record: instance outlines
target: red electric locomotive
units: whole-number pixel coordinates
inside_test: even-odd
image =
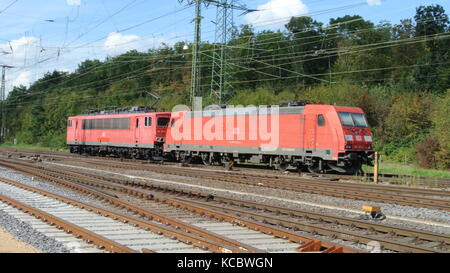
[[[291,166],[301,169],[306,168],[313,172],[325,172],[329,170],[352,174],[360,171],[363,163],[370,164],[373,157],[373,137],[362,109],[355,107],[344,107],[329,105],[320,105],[308,104],[303,106],[268,108],[261,107],[245,108],[232,108],[187,112],[173,112],[164,147],[165,152],[182,161],[201,160],[206,164],[221,164],[225,162],[244,162],[272,164],[283,170]]]
[[[91,155],[98,155],[102,156],[111,155],[143,159],[158,158],[162,158],[162,150],[166,135],[167,125],[170,119],[170,113],[163,112],[147,113],[144,108],[134,107],[129,110],[92,112],[92,113],[70,117],[68,118],[67,127],[67,143],[70,148],[70,153],[87,153]]]

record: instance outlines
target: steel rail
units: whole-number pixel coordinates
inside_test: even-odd
[[[170,217],[168,217],[147,209],[140,208],[106,193],[100,191],[92,187],[89,187],[78,185],[76,189],[85,193],[91,194],[95,194],[96,197],[109,202],[109,203],[121,208],[127,209],[147,218],[152,219],[164,224],[169,225],[177,229],[181,229],[185,231],[201,237],[207,238],[220,243],[225,246],[229,246],[230,251],[235,252],[245,252],[260,253],[264,251],[237,241],[233,240],[199,227],[192,225],[186,223]],[[0,163],[1,165],[20,170],[20,169],[7,164]],[[74,188],[68,182],[63,186]],[[34,175],[40,175],[39,173],[33,172],[28,172]],[[49,175],[45,179],[52,179]],[[225,247],[221,250],[227,251]],[[1,177],[0,181],[4,180]],[[61,183],[63,181],[57,181]]]
[[[421,231],[412,230],[383,225],[374,223],[370,223],[346,218],[330,216],[303,211],[286,209],[278,207],[272,207],[265,205],[215,196],[213,200],[228,203],[233,203],[249,207],[258,208],[287,215],[298,216],[315,219],[352,227],[365,229],[372,232],[377,232],[384,236],[393,237],[398,236],[403,237],[416,238],[444,245],[449,245],[449,237],[447,236]],[[386,240],[378,236],[362,236],[357,234],[338,231],[321,227],[317,225],[308,225],[297,223],[283,219],[276,219],[268,217],[264,218],[255,214],[254,219],[264,219],[268,222],[276,225],[282,223],[282,226],[290,227],[317,233],[328,236],[345,239],[354,238],[362,242],[367,242],[375,240],[381,241],[383,246],[389,249],[398,251],[417,252],[438,252],[440,251],[427,247],[419,246],[393,240]],[[125,181],[115,178],[107,178],[97,175],[87,175],[77,174],[65,171],[53,170],[58,173],[64,173],[71,176],[87,176],[110,181],[117,183],[142,187],[149,186],[147,182],[139,182]],[[190,191],[183,191],[186,195],[197,196],[206,200],[211,200],[210,196]],[[128,189],[123,192],[135,195],[139,197],[145,197],[149,192],[144,193],[137,191]],[[172,190],[174,193],[179,194],[181,190]],[[114,190],[114,187],[104,187]],[[171,190],[166,188],[165,191],[170,192]],[[227,213],[227,208],[223,209]]]
[[[26,213],[36,217],[37,218],[52,225],[54,225],[58,228],[63,230],[68,233],[71,233],[99,247],[108,251],[122,253],[136,253],[136,251],[118,243],[76,225],[57,217],[36,208],[34,208],[4,195],[0,193],[0,201],[1,201],[21,210]]]
[[[366,236],[349,232],[336,231],[335,229],[326,229],[318,225],[310,226],[280,219],[275,219],[268,217],[262,217],[255,214],[253,219],[263,219],[274,225],[281,225],[281,226],[301,228],[301,230],[343,239],[358,238],[357,240],[365,243],[376,240],[382,243],[384,247],[398,251],[417,252],[440,252],[433,249],[409,244],[392,240],[386,240],[381,237]],[[449,244],[449,238],[441,235],[424,232],[392,227],[388,226],[384,226],[384,231],[390,236],[397,234],[403,236],[410,236],[413,238],[420,238],[440,243]],[[372,231],[383,232],[382,225],[371,224],[361,221],[354,220],[336,217],[332,217],[332,221],[338,223],[365,229]],[[285,209],[259,205],[269,210],[274,210],[278,213],[283,211],[289,215],[299,215],[299,211]],[[118,182],[118,179],[112,179],[112,181],[127,185],[142,186],[146,185],[145,181],[136,183],[129,181],[122,181]],[[196,196],[202,196],[206,201],[212,197],[206,195],[202,195],[196,192],[186,191],[187,195]],[[129,189],[124,191],[129,194],[133,194],[139,197],[146,197],[141,193]],[[233,200],[241,205],[245,204],[252,207],[259,207],[256,203],[248,203],[238,200]],[[327,219],[326,215],[315,214],[315,219]],[[313,217],[314,213],[309,213],[303,212],[304,217]],[[102,179],[102,176],[88,174],[98,179]],[[223,200],[222,197],[214,197],[214,199]],[[166,199],[158,199],[170,204]],[[152,192],[151,193],[155,199],[156,193]],[[223,209],[227,213],[227,208]],[[171,203],[177,206],[177,203]],[[240,215],[245,217],[245,214]],[[75,174],[82,176],[82,174]]]
[[[296,209],[290,209],[277,206],[272,206],[249,201],[240,200],[221,196],[212,196],[198,192],[189,191],[185,191],[186,195],[198,196],[198,198],[212,200],[242,207],[256,208],[262,210],[274,212],[278,214],[283,214],[293,216],[304,217],[332,223],[338,223],[364,229],[373,230],[375,231],[404,236],[418,237],[426,240],[439,242],[440,241],[450,245],[450,237],[435,233],[398,227],[371,222],[371,223],[350,218],[335,216]],[[110,181],[115,183],[153,189],[160,189],[167,193],[177,193],[181,190],[172,190],[168,188],[162,188],[146,182],[142,182],[118,179],[120,178],[105,177],[101,175],[89,174],[90,177],[103,180]],[[80,173],[77,175],[86,176],[88,175]]]
[[[389,193],[383,192],[375,192],[362,190],[360,185],[357,189],[352,188],[354,184],[349,185],[325,184],[323,181],[309,180],[301,182],[299,181],[284,183],[281,181],[273,181],[259,177],[252,180],[247,174],[237,174],[230,172],[205,171],[196,169],[194,170],[186,168],[173,168],[175,167],[165,168],[162,166],[155,167],[151,166],[135,166],[128,164],[112,164],[104,162],[96,162],[96,164],[117,168],[147,170],[160,173],[208,179],[217,180],[227,182],[279,189],[338,197],[343,198],[348,198],[358,200],[368,200],[372,201],[425,208],[445,210],[450,212],[450,200],[445,200],[396,194],[390,192],[390,189],[384,187],[383,191],[389,191]]]
[[[0,165],[22,172],[36,176],[82,192],[97,195],[91,188],[85,187],[79,184],[92,186],[121,192],[147,199],[161,201],[176,207],[180,207],[194,212],[199,214],[208,215],[218,219],[259,231],[263,233],[295,242],[300,244],[300,248],[305,245],[311,242],[319,242],[312,237],[304,236],[269,225],[257,222],[240,217],[231,215],[223,212],[219,212],[196,206],[164,196],[158,193],[102,181],[98,181],[98,179],[94,179],[72,172],[56,170],[50,170],[46,167],[38,166],[18,167],[11,164],[4,163],[0,163]],[[321,250],[326,251],[340,252],[341,251],[350,253],[362,251],[351,248],[341,246],[322,240],[320,242]],[[103,194],[102,199],[108,202],[114,199],[111,195]],[[29,164],[18,162],[13,163],[22,164],[28,165]],[[53,172],[53,174],[49,173],[45,174],[41,172]],[[30,168],[38,169],[38,171],[28,169]]]
[[[53,198],[63,202],[86,210],[95,212],[101,215],[121,221],[125,223],[139,227],[164,236],[184,242],[190,243],[202,249],[208,249],[213,251],[222,253],[227,252],[233,252],[240,253],[242,250],[226,245],[182,231],[156,224],[109,210],[90,205],[86,203],[78,201],[53,193],[17,182],[8,179],[0,178],[0,182],[7,184]],[[91,189],[89,193],[93,192]],[[128,210],[128,207],[124,208]]]
[[[126,181],[115,178],[106,178],[100,175],[89,174],[90,177],[106,180],[116,183],[141,187],[148,187],[161,190],[165,193],[179,194],[182,193],[189,196],[195,196],[200,199],[212,201],[216,201],[229,204],[233,204],[240,207],[245,207],[264,210],[286,215],[318,220],[321,222],[336,223],[354,228],[364,229],[368,231],[386,235],[392,237],[398,236],[401,237],[408,237],[437,243],[443,245],[450,245],[450,236],[423,231],[392,226],[375,223],[369,223],[364,221],[342,217],[333,216],[295,209],[290,209],[234,199],[218,196],[212,196],[196,192],[190,191],[172,190],[168,188],[162,188],[159,186],[153,186],[145,182],[135,182],[127,180]],[[271,224],[279,225],[284,222],[284,226],[295,227],[295,228],[332,237],[342,238],[343,239],[352,237],[366,243],[375,240],[383,241],[382,245],[392,250],[414,252],[440,252],[430,248],[412,245],[401,242],[391,241],[368,236],[366,237],[352,233],[347,233],[323,228],[319,225],[306,225],[277,218],[276,220],[272,219]],[[226,212],[233,210],[228,207],[221,209]],[[264,219],[255,214],[254,218]],[[210,206],[205,203],[204,206]],[[245,216],[245,212],[241,215]]]
[[[20,148],[0,147],[0,150],[7,152],[15,153],[40,154],[59,157],[72,158],[87,158],[87,156],[76,154],[72,154],[67,152],[53,151],[36,150]],[[340,179],[343,178],[353,180],[361,178],[360,176],[354,176],[342,174],[320,174],[320,176],[327,177],[336,178]],[[119,158],[109,157],[107,159],[103,158],[104,160],[125,162],[134,163],[141,162],[147,162],[142,160]],[[450,185],[450,179],[440,178],[434,178],[432,182],[440,183],[444,185]],[[394,178],[399,175],[389,174],[382,174],[383,178]],[[417,177],[417,179],[424,181],[430,180],[426,177]],[[248,167],[238,164],[238,167],[249,169]],[[270,176],[280,176],[277,174],[267,174]],[[288,177],[294,179],[300,178],[293,176]],[[405,175],[405,177],[411,177],[413,176]],[[378,186],[385,186],[383,185],[375,185]],[[367,184],[370,186],[375,186],[373,185]],[[309,179],[314,179],[313,177]]]
[[[206,173],[209,172],[219,174],[230,177],[231,176],[245,178],[263,179],[267,183],[279,183],[280,181],[289,185],[297,186],[300,183],[316,184],[334,187],[337,188],[359,188],[365,190],[370,189],[378,191],[395,191],[404,193],[417,194],[436,195],[450,197],[450,191],[429,189],[411,188],[387,185],[376,185],[365,183],[339,183],[317,179],[291,176],[284,176],[268,174],[242,173],[219,170],[207,169],[201,169],[197,168],[189,171],[195,172],[202,171]],[[186,172],[187,168],[185,167],[171,166],[170,167],[161,165],[157,166],[141,165],[123,162],[118,165],[114,162],[106,162],[109,160],[100,160],[89,158],[90,161],[100,165],[109,166],[115,165],[113,167],[147,170],[157,172],[163,172],[167,169],[180,169],[180,172]]]
[[[398,236],[415,238],[440,243],[446,245],[450,245],[450,239],[448,236],[422,231],[390,226],[374,223],[369,223],[352,219],[332,216],[303,211],[265,205],[239,200],[214,196],[214,200],[227,203],[235,203],[244,206],[258,208],[283,214],[305,217],[349,226],[386,234],[390,236]],[[378,238],[367,236],[369,237],[360,236],[361,241],[366,242],[372,241],[376,239],[383,241],[383,245],[391,249],[403,251],[416,252],[440,252],[433,249],[425,247],[411,245],[400,242],[392,242]],[[89,174],[90,177],[106,180],[121,184],[138,186],[141,187],[150,186],[145,182],[124,181],[116,178],[108,178],[98,175]],[[186,195],[197,196],[206,200],[211,198],[210,196],[192,191],[186,191]],[[328,231],[322,233],[325,235],[338,237],[336,230]],[[324,230],[316,225],[311,227],[310,231]],[[293,222],[285,222],[288,226],[292,226]],[[279,219],[273,222],[274,224],[281,223]],[[139,196],[143,196],[130,191],[126,191]],[[67,171],[54,170],[54,171],[63,173]],[[88,176],[81,174],[70,174],[80,176]],[[171,190],[166,188],[164,191],[170,192]],[[349,233],[346,235],[355,237],[355,234],[351,235]],[[175,193],[179,193],[179,190],[174,190]],[[300,225],[297,222],[296,227]],[[160,188],[158,186],[154,188]]]
[[[410,237],[411,242],[419,238],[423,240],[425,238],[431,242],[435,243],[436,247],[445,246],[450,246],[450,237],[436,234],[418,231],[414,231],[402,228],[384,226],[373,224],[365,224],[360,222],[342,218],[333,222],[326,222],[355,227],[363,227],[372,234],[355,236],[355,233],[343,230],[336,230],[330,231],[330,229],[314,224],[300,223],[294,220],[255,213],[240,209],[227,207],[222,207],[219,205],[208,204],[204,202],[192,201],[193,200],[179,199],[197,205],[207,207],[211,209],[226,211],[238,215],[247,217],[268,223],[285,227],[297,230],[302,229],[312,233],[345,240],[352,239],[361,243],[368,243],[372,241],[376,241],[382,246],[388,249],[393,249],[407,252],[418,253],[438,253],[441,251],[428,247],[424,247],[420,245],[414,245],[396,240],[388,239],[395,236]],[[298,211],[285,209],[283,215],[299,215]],[[332,218],[327,216],[322,215],[316,219],[324,223],[326,218]],[[302,216],[307,217],[314,215],[307,213]],[[277,208],[278,213],[284,210]],[[259,207],[256,203],[254,207]],[[263,208],[268,210],[268,207]]]

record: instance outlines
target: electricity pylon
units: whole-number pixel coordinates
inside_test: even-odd
[[[228,42],[231,40],[233,28],[233,9],[228,6],[234,4],[234,0],[221,0],[221,5],[217,6],[215,34],[214,48],[212,62],[211,89],[210,98],[211,96],[211,102],[217,104],[221,104],[223,97],[232,87],[230,81],[230,74],[229,51],[227,47]]]
[[[201,13],[201,2],[207,6],[210,4],[217,6],[216,24],[215,45],[219,47],[217,51],[215,47],[213,54],[213,61],[211,87],[211,96],[212,102],[220,104],[227,87],[230,88],[227,54],[227,44],[231,37],[233,28],[233,10],[235,9],[243,11],[245,13],[256,11],[248,9],[244,6],[235,4],[236,0],[179,0],[180,3],[185,1],[189,5],[195,4],[195,19],[194,17],[195,27],[194,40],[192,48],[192,63],[190,100],[192,106],[196,95],[201,95],[200,80],[200,69],[199,62],[200,60],[199,51],[201,40],[201,22],[202,18]]]
[[[6,99],[5,86],[5,77],[6,69],[9,68],[13,68],[13,66],[6,65],[2,64],[4,65],[0,65],[2,68],[1,86],[0,89],[0,109],[1,116],[0,137],[0,143],[3,143],[5,139],[6,133],[6,107],[5,103]]]
[[[180,3],[185,1],[189,5],[195,4],[195,17],[193,20],[195,24],[194,39],[192,46],[192,60],[191,79],[190,94],[190,98],[191,106],[194,107],[194,97],[201,94],[200,87],[200,70],[199,63],[200,59],[199,52],[201,40],[201,22],[202,18],[201,13],[201,2],[208,2],[204,0],[179,0]]]
[[[234,25],[234,16],[233,11],[238,10],[243,11],[243,14],[257,11],[246,8],[244,5],[239,4],[237,0],[217,0],[213,2],[217,6],[215,35],[215,39],[212,64],[211,87],[211,102],[217,104],[221,104],[224,99],[232,88],[230,71],[231,69],[231,64],[229,60],[230,52],[228,44],[233,39]]]

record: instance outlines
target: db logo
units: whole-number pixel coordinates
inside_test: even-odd
[[[81,251],[81,247],[80,243],[76,242],[70,242],[66,244],[66,248],[72,253],[80,253]]]
[[[367,244],[366,248],[369,253],[381,253],[381,246],[379,242],[377,241],[371,241]]]

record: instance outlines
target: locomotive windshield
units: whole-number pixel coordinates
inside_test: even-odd
[[[168,123],[170,119],[169,117],[158,117],[157,122],[157,126],[160,127],[167,127]]]
[[[363,114],[359,113],[342,112],[338,112],[342,125],[346,126],[359,127],[368,127],[367,122]]]

